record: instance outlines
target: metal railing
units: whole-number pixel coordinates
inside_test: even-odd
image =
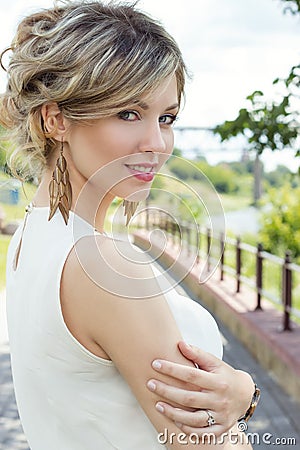
[[[269,300],[283,311],[281,331],[291,331],[291,315],[300,320],[300,312],[297,308],[293,308],[293,282],[298,275],[298,285],[300,290],[300,266],[292,262],[290,252],[286,251],[284,259],[263,250],[262,244],[258,243],[256,247],[242,242],[239,238],[224,237],[224,232],[214,236],[211,229],[186,222],[177,223],[164,213],[158,210],[149,208],[146,212],[145,220],[138,225],[147,229],[159,228],[165,231],[166,236],[171,239],[173,246],[177,243],[185,247],[188,256],[194,252],[196,256],[196,263],[200,262],[201,258],[205,258],[207,271],[210,272],[212,264],[218,264],[220,275],[220,281],[224,280],[226,273],[234,277],[236,282],[235,289],[237,293],[241,292],[241,286],[245,284],[256,291],[256,303],[255,310],[262,310],[262,297]],[[273,276],[278,270],[277,277],[279,294],[274,294],[274,290],[270,289],[265,286],[266,275]],[[242,272],[246,267],[245,256],[249,259],[251,255],[254,260],[251,267],[253,276],[246,275]],[[225,264],[230,252],[229,258],[233,263]],[[272,270],[266,266],[272,264]]]

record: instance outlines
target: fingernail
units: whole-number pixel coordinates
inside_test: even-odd
[[[147,386],[151,391],[155,391],[156,387],[156,385],[153,381],[149,381],[147,384]]]
[[[155,369],[161,369],[162,365],[160,361],[159,360],[155,360],[154,362],[153,360],[152,367]]]
[[[159,410],[160,413],[164,413],[164,411],[165,411],[163,406],[160,404],[158,402],[155,406],[158,412]]]
[[[183,426],[182,424],[178,422],[174,422],[177,427],[180,428]]]

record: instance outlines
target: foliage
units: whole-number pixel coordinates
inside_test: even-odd
[[[189,160],[181,158],[172,158],[172,157],[168,160],[167,165],[169,170],[176,176],[181,180],[196,179],[198,170],[197,169],[194,164],[189,162]]]
[[[173,156],[177,156],[182,157],[182,151],[179,149],[175,147],[174,148],[172,154]]]
[[[222,163],[215,166],[211,166],[205,161],[191,161],[180,158],[174,158],[168,162],[168,167],[171,172],[180,179],[185,181],[189,180],[203,181],[205,177],[207,177],[219,193],[231,193],[238,190],[238,185],[235,179],[234,173],[228,164]]]
[[[153,200],[157,198],[159,196],[160,192],[160,191],[165,189],[165,186],[164,177],[159,174],[157,174],[154,179],[151,188],[149,198],[149,200]]]
[[[196,163],[196,167],[207,176],[207,177],[211,182],[215,188],[219,193],[232,193],[237,191],[238,187],[237,180],[234,173],[230,167],[227,163],[221,163],[215,166],[212,166],[207,163],[202,161]]]
[[[240,109],[238,116],[233,121],[226,121],[222,124],[216,126],[213,131],[220,136],[222,142],[236,136],[241,134],[245,136],[249,145],[249,150],[255,150],[259,155],[267,148],[274,150],[283,149],[294,145],[299,131],[299,123],[298,112],[291,111],[290,99],[291,93],[288,93],[282,97],[281,101],[277,102],[268,102],[261,91],[255,91],[247,97],[249,107]]]
[[[0,169],[4,169],[4,168],[6,164],[6,154],[4,149],[0,147]]]
[[[226,163],[229,165],[229,166],[236,174],[241,175],[252,174],[254,169],[254,161],[249,159],[250,160],[244,161],[235,161]]]
[[[300,0],[280,0],[285,4],[284,8],[284,12],[289,12],[295,15],[295,14],[300,13]]]
[[[290,185],[287,184],[279,189],[270,189],[267,210],[262,217],[262,227],[260,237],[265,249],[280,256],[284,256],[284,252],[289,249],[292,253],[293,257],[298,258],[300,257],[300,187],[291,190]]]
[[[275,170],[268,172],[264,173],[264,178],[266,182],[268,187],[280,187],[284,185],[285,184],[289,183],[291,188],[295,188],[299,186],[299,177],[295,174],[290,171],[286,166],[282,165],[278,165]]]
[[[204,208],[201,202],[199,202],[199,199],[192,197],[194,196],[188,195],[181,195],[181,199],[177,212],[178,210],[179,217],[192,223],[195,221],[200,223],[200,219],[203,218],[204,212]]]

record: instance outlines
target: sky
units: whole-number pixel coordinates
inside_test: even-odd
[[[186,104],[179,115],[178,126],[197,126],[210,128],[226,120],[234,119],[240,108],[246,106],[246,97],[255,90],[260,89],[270,98],[275,98],[278,87],[273,87],[272,82],[275,78],[287,76],[292,65],[298,64],[300,59],[300,17],[283,13],[283,6],[281,0],[139,0],[139,8],[159,19],[175,38],[181,49],[192,78],[188,83],[186,91]],[[176,146],[185,150],[197,149],[201,153],[211,162],[215,162],[219,159],[237,159],[241,154],[235,150],[243,145],[242,141],[226,144],[226,151],[219,152],[220,145],[205,132],[175,132]],[[18,21],[29,12],[52,5],[52,0],[0,0],[1,11],[0,22],[1,35],[0,40],[0,49],[9,45]],[[278,156],[266,154],[264,160],[270,170],[278,162],[285,163],[295,170],[295,161],[285,154],[278,152]],[[0,78],[0,93],[5,88],[5,74],[1,69]]]

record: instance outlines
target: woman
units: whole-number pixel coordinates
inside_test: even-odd
[[[103,232],[105,213],[116,195],[124,199],[128,221],[138,202],[147,197],[155,174],[171,154],[173,146],[172,126],[178,114],[184,87],[185,69],[181,54],[175,42],[157,22],[128,5],[105,5],[99,2],[73,2],[26,17],[20,24],[11,47],[12,53],[8,69],[8,87],[2,98],[1,122],[16,138],[16,157],[21,150],[26,153],[26,164],[41,181],[22,225],[12,239],[8,254],[7,273],[7,305],[13,376],[20,417],[32,450],[161,449],[158,437],[167,430],[176,435],[181,432],[179,424],[168,418],[169,410],[162,414],[158,385],[150,382],[156,374],[150,364],[156,357],[194,368],[194,364],[180,353],[176,344],[182,338],[221,358],[222,348],[219,332],[213,319],[204,309],[187,299],[183,301],[174,290],[164,293],[160,283],[164,282],[145,254],[124,241],[113,239]],[[203,371],[199,370],[190,383],[165,375],[159,375],[159,381],[192,391],[190,396],[197,404],[181,406],[183,423],[219,433],[247,410],[252,395],[253,385],[251,378],[237,373],[220,362],[216,379],[212,369],[209,378],[203,380]],[[227,385],[245,380],[244,401],[232,406],[230,419],[222,417]],[[183,444],[176,440],[164,444],[169,448],[181,448]],[[219,390],[211,388],[226,374]],[[199,400],[199,381],[206,395]],[[232,448],[228,442],[215,448]],[[195,417],[195,407],[204,409]],[[190,442],[184,448],[195,448]],[[172,401],[170,407],[180,406]]]

